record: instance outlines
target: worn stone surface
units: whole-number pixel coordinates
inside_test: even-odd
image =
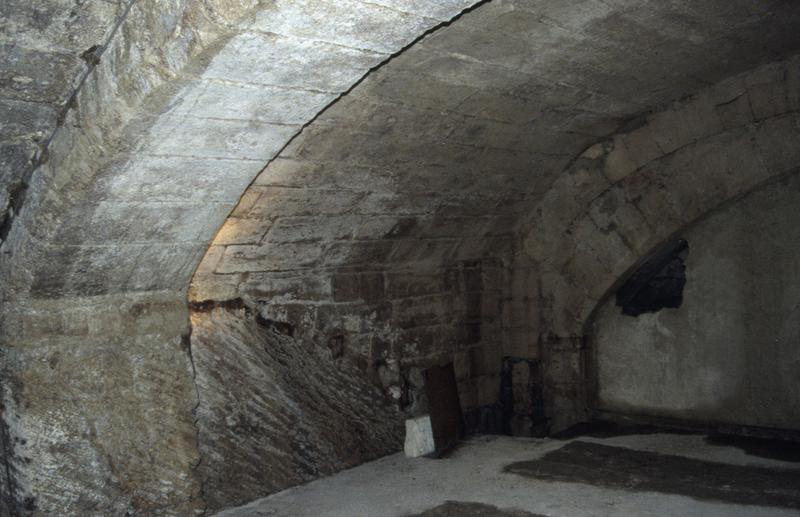
[[[200,460],[192,414],[197,399],[191,379],[191,362],[179,335],[188,331],[186,307],[178,297],[162,294],[135,299],[115,297],[73,300],[67,305],[51,299],[26,307],[4,305],[3,350],[3,412],[5,452],[3,473],[11,473],[10,479],[4,479],[3,489],[10,488],[5,509],[12,515],[86,515],[138,513],[190,514],[204,507],[200,484],[192,472]]]
[[[418,514],[410,515],[407,517],[513,517],[543,517],[543,516],[520,510],[508,509],[502,509],[495,506],[479,503],[473,503],[449,501],[441,505]]]
[[[542,389],[543,388],[541,366],[539,361],[507,356],[503,358],[503,364],[501,372],[500,400],[503,410],[503,433],[518,436],[536,436],[541,437],[546,435],[547,427]]]
[[[95,294],[164,288],[183,289],[204,246],[253,177],[305,123],[370,70],[441,21],[412,11],[404,12],[369,2],[307,4],[295,1],[256,5],[220,0],[214,6],[182,2],[169,14],[145,3],[134,4],[81,87],[48,148],[48,160],[31,179],[29,217],[40,207],[36,220],[13,225],[22,227],[6,246],[17,256],[30,258],[8,265],[11,277],[31,277],[18,285],[20,292],[40,297],[77,293],[82,287],[68,270],[81,267],[81,262],[106,263],[114,270],[115,256],[137,254],[134,245],[177,240],[194,245],[189,267],[173,271],[176,281],[155,280],[161,287],[124,285],[129,271],[108,272],[104,286],[98,277]],[[173,203],[175,190],[213,195],[218,203],[197,205]],[[153,224],[158,212],[166,206],[181,223],[169,230]],[[52,262],[31,260],[40,255],[58,256],[60,284],[56,289],[48,287],[54,274]],[[194,172],[199,167],[215,180],[199,191]],[[160,191],[151,187],[143,204],[139,187],[150,187],[152,174],[157,172]],[[36,240],[54,241],[59,244],[37,248]],[[191,221],[206,221],[207,227],[191,228]],[[229,184],[226,193],[217,189],[220,180]],[[218,165],[231,161],[233,174]],[[451,17],[459,13],[455,4],[448,11]],[[104,225],[109,231],[98,234],[93,230]],[[151,67],[136,67],[141,61],[154,63]],[[209,15],[213,9],[225,16]],[[186,249],[168,254],[185,254]],[[91,127],[81,123],[91,119]]]
[[[672,205],[640,209],[609,185],[627,180],[633,188],[643,188],[633,175],[656,160],[670,161],[671,169],[686,170],[687,163],[671,157],[681,148],[687,161],[700,162],[702,154],[741,146],[744,133],[725,135],[710,88],[686,102],[653,113],[648,124],[623,132],[601,145],[599,153],[573,163],[566,175],[561,169],[589,143],[615,130],[642,111],[641,106],[665,103],[675,91],[692,92],[721,77],[712,68],[702,72],[703,80],[668,75],[604,78],[597,68],[599,54],[584,53],[587,45],[620,23],[628,28],[642,13],[621,17],[599,8],[567,27],[552,22],[547,28],[500,38],[485,27],[532,14],[524,5],[494,2],[462,17],[455,26],[436,32],[373,74],[301,133],[261,174],[242,199],[226,226],[245,228],[249,246],[218,245],[227,249],[210,253],[193,280],[192,293],[200,299],[223,299],[233,292],[258,288],[249,275],[297,269],[323,271],[333,267],[355,266],[378,270],[429,271],[449,262],[491,256],[503,263],[504,277],[524,276],[498,290],[497,303],[481,302],[481,322],[496,318],[503,327],[482,327],[480,336],[468,324],[460,335],[446,328],[426,336],[446,358],[452,343],[462,339],[498,342],[517,357],[538,356],[538,333],[557,332],[568,342],[582,333],[580,325],[618,275],[667,235],[650,231],[658,217],[673,217]],[[527,39],[544,46],[565,40],[575,45],[574,59],[581,63],[572,82],[544,86],[527,59]],[[556,350],[549,357],[563,357],[553,368],[552,406],[569,407],[551,421],[569,426],[572,411],[585,415],[576,399],[586,395],[585,372],[560,379],[561,364],[582,364],[581,350]],[[484,371],[459,383],[466,411],[499,401],[501,349],[480,347],[494,352],[475,361]],[[714,195],[699,194],[694,206],[680,209],[683,222],[769,175],[755,159],[745,160],[753,169],[730,182],[716,175]],[[533,222],[525,216],[516,228],[531,233],[536,260],[542,257],[558,284],[536,285],[537,266],[511,261],[512,227],[524,213],[538,214]],[[347,286],[336,276],[337,300],[379,299],[380,283],[363,278]],[[621,46],[603,49],[604,56],[641,65],[639,51],[625,54]],[[561,73],[559,53],[544,54],[541,69]],[[405,358],[418,353],[401,343],[395,354]],[[574,223],[574,237],[564,238],[564,223]],[[441,300],[432,300],[434,312],[448,306]],[[551,6],[554,20],[569,14]],[[528,210],[541,199],[546,211]],[[587,218],[577,217],[582,212],[593,199]],[[302,311],[308,323],[315,317],[311,311]],[[795,65],[788,63],[775,65],[786,71]],[[398,324],[393,315],[383,328]],[[552,249],[553,242],[573,249]],[[502,296],[514,299],[503,308]],[[727,171],[733,159],[721,166]]]
[[[483,366],[468,377],[463,375],[458,379],[461,398],[471,408],[477,404],[480,385],[474,381],[485,379],[494,387],[499,386],[499,357],[495,365],[489,350],[499,350],[496,317],[481,313],[480,293],[488,292],[502,270],[499,264],[486,263],[467,263],[425,274],[397,271],[356,271],[345,263],[341,270],[319,271],[313,275],[308,271],[270,272],[249,272],[247,280],[234,290],[258,304],[265,317],[293,331],[296,338],[308,347],[323,345],[336,357],[345,357],[352,361],[383,390],[404,413],[404,417],[425,414],[429,409],[422,372],[429,365],[447,363],[454,353]],[[201,282],[193,287],[204,287]]]
[[[59,124],[58,118],[62,115],[70,98],[94,63],[81,58],[94,47],[103,48],[112,35],[117,22],[124,14],[127,2],[91,2],[80,4],[59,0],[42,0],[30,2],[9,1],[0,6],[0,47],[4,62],[0,66],[0,118],[3,122],[0,131],[0,243],[6,239],[11,219],[19,213],[31,171],[40,161],[41,153]]]
[[[402,445],[403,418],[396,406],[349,359],[332,353],[323,342],[312,347],[284,333],[251,310],[243,307],[239,309],[218,308],[208,312],[193,312],[191,346],[199,402],[195,412],[201,462],[198,469],[208,508],[213,510],[244,503],[258,497],[397,451]]]
[[[725,80],[646,119],[644,124],[587,149],[565,170],[542,200],[539,208],[521,220],[523,254],[517,258],[516,268],[532,267],[539,272],[538,297],[514,299],[512,313],[535,312],[540,340],[564,343],[585,335],[598,307],[617,286],[617,282],[675,233],[729,200],[754,189],[765,182],[791,173],[800,164],[795,151],[800,134],[790,122],[798,117],[793,110],[757,122],[752,115],[739,119],[738,126],[719,126],[713,122],[732,99],[747,94],[746,84],[770,81],[785,84],[792,75],[786,71],[798,66],[794,57]],[[550,376],[548,411],[565,427],[586,417],[588,398],[592,394],[591,370],[584,367],[567,377]],[[634,148],[637,141],[648,149],[620,175],[609,173],[610,164],[616,167],[619,141]],[[666,154],[654,153],[650,140],[642,135],[658,140],[672,134],[679,147]],[[553,363],[587,365],[591,363],[590,349],[585,347],[567,353],[570,360]],[[656,156],[641,166],[645,156]],[[697,107],[704,102],[714,109]],[[560,350],[549,358],[564,356]],[[703,129],[688,129],[692,123]],[[719,132],[709,134],[713,127]]]
[[[356,189],[373,193],[350,205],[348,192],[325,197],[344,200],[334,211],[354,211],[366,215],[424,215],[417,236],[434,227],[430,256],[413,256],[401,248],[392,255],[398,260],[422,261],[479,255],[500,246],[479,238],[505,228],[539,196],[576,153],[650,107],[682,97],[719,78],[794,49],[789,34],[795,13],[776,3],[762,13],[720,5],[704,10],[689,10],[689,19],[702,19],[715,11],[725,23],[713,24],[714,39],[682,37],[695,26],[671,16],[676,6],[654,3],[623,10],[593,4],[572,9],[512,2],[487,2],[397,56],[324,115],[283,153],[284,158],[336,168],[356,166],[394,178],[385,191],[376,193],[371,180]],[[173,242],[178,234],[195,243],[194,230],[183,225],[156,231],[147,217],[130,217],[119,201],[97,203],[98,198],[126,196],[137,190],[139,166],[123,167],[130,155],[171,159],[170,176],[182,190],[198,190],[192,174],[199,158],[205,170],[218,160],[239,160],[243,176],[224,177],[232,192],[241,192],[252,177],[313,116],[372,69],[436,24],[444,11],[452,17],[469,5],[453,3],[425,7],[420,1],[402,8],[390,3],[279,2],[234,13],[239,4],[221,2],[213,7],[226,15],[216,25],[203,18],[205,10],[188,2],[179,6],[186,20],[173,40],[167,35],[180,17],[152,17],[145,4],[135,4],[80,93],[50,149],[52,165],[42,168],[30,209],[44,207],[35,224],[23,224],[34,237],[49,241],[56,235],[75,235],[70,226],[92,229],[105,224],[118,234],[86,241],[79,236],[68,244],[83,250],[37,249],[22,233],[9,245],[21,259],[11,276],[33,278],[33,296],[47,296],[54,263],[61,264],[63,292],[74,293],[82,284],[70,277],[82,262],[111,263],[107,281],[97,291],[113,292],[156,287],[125,284],[126,272],[114,273],[115,258],[141,242]],[[651,145],[673,146],[705,135],[720,125],[697,108],[685,121],[663,116],[655,124]],[[206,221],[208,228],[198,228],[197,255],[238,196],[232,195],[204,210],[203,205],[173,206],[178,220]],[[735,33],[738,47],[724,49],[738,58],[723,66],[705,66],[714,44]],[[145,46],[126,54],[124,41],[134,41],[133,27],[154,33],[153,42],[167,49],[161,54]],[[183,288],[197,258],[173,272],[175,281],[157,280],[158,288]],[[618,33],[638,34],[651,24],[663,27],[647,44],[615,38]],[[761,24],[769,24],[776,37],[765,46],[748,46]],[[78,121],[90,119],[109,131],[87,132]],[[90,198],[80,198],[85,186],[99,184]],[[505,23],[517,23],[524,31],[497,30]],[[400,88],[393,79],[422,78]],[[133,68],[139,61],[157,63],[152,68]],[[99,104],[102,99],[120,98],[124,103]],[[752,95],[768,81],[752,84]],[[453,102],[445,112],[440,98]],[[34,259],[44,253],[57,259]],[[572,66],[562,67],[566,55]],[[148,200],[162,205],[162,197]],[[758,117],[771,114],[765,107]]]

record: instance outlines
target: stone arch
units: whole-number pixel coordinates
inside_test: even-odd
[[[376,82],[363,82],[400,106],[431,105],[404,118],[415,134],[411,146],[391,148],[377,117],[367,132],[346,132],[334,138],[336,125],[346,126],[347,104],[357,98],[348,94],[328,112],[331,117],[316,116],[332,96],[338,95],[393,52],[474,3],[380,0],[367,2],[174,2],[166,13],[159,2],[134,3],[62,121],[3,247],[4,439],[14,452],[8,456],[5,485],[12,505],[28,500],[43,512],[193,511],[204,508],[203,486],[195,474],[202,459],[197,453],[197,371],[191,351],[185,289],[210,237],[256,173],[303,126],[306,148],[288,146],[285,150],[302,154],[337,150],[337,143],[360,160],[374,155],[438,157],[406,181],[436,189],[437,181],[460,179],[466,183],[437,183],[451,198],[424,198],[437,214],[415,229],[390,224],[382,236],[416,232],[400,245],[362,244],[337,248],[351,275],[342,279],[342,296],[348,296],[347,281],[355,282],[362,295],[381,282],[393,281],[383,272],[372,277],[359,269],[370,252],[396,255],[399,263],[449,264],[438,256],[473,259],[488,249],[509,255],[518,215],[538,201],[575,153],[616,131],[649,107],[684,96],[725,76],[796,51],[796,11],[776,1],[767,8],[717,1],[692,8],[690,16],[671,17],[673,5],[655,0],[636,7],[606,2],[481,2],[475,13],[392,60],[409,66],[403,75],[369,74]],[[463,286],[463,313],[484,311],[484,301],[500,326],[507,292],[522,284],[506,278],[506,265],[488,273],[471,259],[461,262],[452,272]],[[455,359],[472,377],[468,396],[497,401],[498,346],[477,347]],[[392,217],[414,206],[415,197],[390,192],[380,200]],[[418,342],[451,344],[475,339],[474,325],[464,335],[431,331]],[[396,282],[404,293],[439,285],[450,277]],[[325,55],[343,56],[347,74],[323,61],[309,64],[321,47]],[[289,161],[274,160],[268,174],[282,171],[295,180],[303,178]],[[327,21],[342,20],[342,30],[331,30],[309,6],[329,6]],[[248,101],[273,94],[283,109],[263,110],[264,105]],[[483,280],[494,286],[490,301],[472,295]],[[251,68],[246,57],[277,58],[267,66]],[[220,103],[246,118],[220,116]],[[238,205],[249,211],[252,192],[246,192]],[[419,126],[441,137],[432,146]],[[647,46],[626,35],[646,33]],[[484,219],[487,201],[498,212]],[[391,38],[365,36],[386,31]]]
[[[668,238],[724,204],[782,176],[795,173],[800,165],[800,134],[797,59],[771,64],[726,80],[661,112],[651,114],[633,129],[620,133],[585,150],[555,183],[531,218],[522,246],[534,269],[539,270],[537,328],[541,343],[552,351],[552,363],[573,365],[565,383],[554,380],[553,392],[564,394],[561,405],[569,409],[556,418],[558,428],[586,417],[586,329],[594,312],[635,266]]]
[[[800,169],[794,169],[765,181],[745,193],[719,205],[677,232],[677,236],[688,241],[688,249],[681,252],[676,238],[658,252],[657,265],[677,256],[681,261],[658,273],[663,291],[677,296],[681,268],[685,271],[682,293],[663,309],[637,314],[621,310],[613,288],[587,319],[585,329],[590,385],[590,407],[597,418],[616,418],[623,414],[704,426],[724,432],[734,432],[738,428],[769,428],[789,433],[796,428],[800,396],[791,368],[796,361],[796,315],[799,297],[795,287],[797,228],[795,207],[800,194]],[[634,376],[640,378],[634,389],[629,381]],[[668,276],[676,279],[669,288]]]
[[[190,24],[204,13],[185,8],[179,34],[157,33],[169,29],[146,17],[144,5],[135,7],[105,52],[106,57],[88,78],[49,147],[46,161],[33,178],[23,220],[5,247],[15,255],[26,255],[26,246],[37,250],[27,254],[59,256],[57,271],[39,271],[36,264],[21,265],[8,261],[9,277],[21,280],[15,294],[29,293],[33,299],[80,293],[91,295],[184,288],[205,243],[258,172],[307,122],[375,67],[430,30],[447,22],[471,4],[457,1],[443,6],[417,5],[414,12],[400,11],[392,2],[344,5],[283,1],[262,8],[254,4],[220,27]],[[145,262],[159,263],[159,251],[145,252],[142,245],[177,243],[176,251],[189,260],[176,261],[171,271],[152,271],[149,279],[130,277],[132,269]],[[90,264],[95,266],[110,261],[107,279],[87,284],[72,278]],[[88,225],[112,225],[115,229],[90,237],[83,231]],[[169,212],[170,230],[160,229],[155,220]],[[215,189],[218,179],[224,179],[224,190]],[[85,128],[87,121],[106,131]],[[240,5],[220,5],[233,11]],[[124,250],[127,244],[141,249]]]
[[[232,1],[190,2],[130,2],[108,42],[93,55],[92,66],[72,96],[40,161],[14,211],[2,254],[4,314],[3,341],[9,348],[4,360],[4,415],[10,474],[3,477],[4,499],[15,509],[25,501],[40,511],[84,513],[87,509],[191,512],[204,507],[202,487],[194,472],[199,462],[193,421],[195,404],[191,358],[186,353],[188,325],[185,290],[209,240],[255,175],[305,124],[370,71],[430,31],[447,23],[478,2],[358,2]],[[106,372],[104,379],[77,378],[82,363]],[[169,422],[163,433],[151,433],[154,422]],[[59,453],[64,441],[82,444]],[[55,397],[44,395],[56,384],[62,385]],[[148,457],[148,450],[167,451],[157,458]],[[167,477],[177,481],[167,489],[160,484]],[[64,353],[79,345],[84,352]],[[155,401],[157,411],[144,410]]]

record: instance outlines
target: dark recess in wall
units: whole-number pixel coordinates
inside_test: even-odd
[[[456,446],[458,442],[464,435],[463,417],[458,395],[456,378],[453,363],[449,363],[442,366],[432,366],[423,372],[427,396],[429,401],[431,422],[436,450],[436,455],[440,456]]]
[[[464,415],[466,434],[493,434],[534,437],[543,437],[547,435],[547,423],[540,366],[540,361],[507,356],[503,358],[500,376],[500,400],[496,403],[475,408]]]
[[[616,304],[622,308],[623,314],[635,317],[647,312],[656,312],[664,308],[677,308],[681,306],[683,299],[683,290],[686,283],[685,266],[684,262],[688,254],[689,248],[686,239],[678,238],[669,242],[657,251],[641,265],[619,289],[616,294]]]
[[[539,361],[535,360],[507,356],[503,358],[501,377],[500,402],[503,408],[503,433],[508,435],[542,437],[547,435],[547,424]]]

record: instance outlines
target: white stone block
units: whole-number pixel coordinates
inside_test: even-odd
[[[414,458],[422,456],[435,452],[435,446],[430,416],[426,415],[421,417],[406,420],[406,435],[404,448],[405,456]]]

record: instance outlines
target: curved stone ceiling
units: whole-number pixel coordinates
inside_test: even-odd
[[[1,250],[3,311],[4,421],[14,442],[12,489],[20,502],[35,493],[41,511],[94,506],[118,514],[129,508],[190,513],[202,505],[202,484],[193,474],[200,461],[196,415],[199,396],[186,316],[185,289],[214,232],[224,223],[196,277],[195,299],[221,300],[264,285],[258,273],[294,268],[288,292],[321,270],[363,271],[376,264],[424,270],[491,252],[507,258],[516,234],[525,233],[529,269],[563,248],[539,237],[567,235],[564,271],[600,272],[590,294],[595,302],[632,254],[608,267],[581,261],[598,252],[613,221],[624,237],[628,203],[607,222],[605,208],[614,194],[633,202],[653,171],[678,171],[710,146],[716,159],[743,141],[740,133],[764,131],[779,148],[765,146],[747,156],[765,159],[772,153],[791,157],[796,127],[796,61],[759,69],[799,49],[800,12],[792,2],[564,0],[474,2],[421,0],[322,1],[144,0],[133,3],[60,121]],[[465,323],[464,335],[427,335],[434,345],[481,341],[470,318],[481,315],[481,299],[471,295],[486,274],[474,266],[463,270],[458,310],[432,302],[431,315]],[[669,127],[701,128],[710,109],[718,119],[741,116],[745,117],[722,131],[678,132],[679,139],[650,142],[636,131],[666,119]],[[680,113],[666,105],[751,68],[757,71],[729,93],[692,99]],[[582,276],[565,284],[566,301],[553,301],[555,311],[585,310]],[[598,174],[623,171],[598,192],[579,182],[586,169]],[[357,331],[362,319],[356,302],[343,304],[344,321]],[[491,389],[482,403],[478,385],[475,405],[497,400],[492,372],[475,371]],[[391,307],[411,324],[421,323],[413,301]],[[342,298],[361,297],[375,285],[343,283]],[[778,170],[755,167],[742,178],[756,183]],[[578,195],[588,205],[562,214],[559,203]],[[680,194],[705,186],[701,178],[687,174]],[[42,126],[51,131],[53,112],[45,106]],[[499,354],[497,341],[485,342],[480,352]],[[576,332],[571,312],[558,331]],[[62,75],[68,93],[80,70]],[[534,292],[537,286],[515,281],[513,290]],[[731,167],[708,168],[715,182]],[[492,292],[488,303],[496,310],[503,292]],[[29,91],[46,84],[47,69],[42,74]],[[701,208],[721,200],[699,196]],[[523,329],[529,338],[549,329]],[[76,500],[89,487],[91,502]],[[586,237],[589,247],[571,246]],[[719,198],[738,191],[724,187]]]
[[[5,239],[7,213],[11,204],[19,205],[21,192],[41,148],[46,146],[71,97],[93,65],[97,49],[104,47],[114,31],[118,20],[125,15],[128,2],[104,1],[77,3],[55,0],[22,1],[8,0],[0,4],[0,52],[4,56],[0,69],[0,119],[3,123],[0,129],[0,242]]]
[[[591,312],[625,272],[671,236],[719,206],[769,182],[798,172],[800,165],[800,54],[783,61],[774,62],[729,78],[646,118],[641,125],[618,133],[611,138],[588,149],[563,172],[532,213],[519,226],[524,235],[522,253],[534,263],[542,279],[540,286],[548,295],[541,308],[549,312],[550,331],[563,335],[582,335],[582,327],[590,320]]]
[[[46,513],[86,513],[87,508],[113,514],[129,511],[193,513],[204,508],[202,487],[195,471],[200,460],[195,423],[198,396],[189,349],[185,290],[192,273],[214,232],[261,167],[319,110],[404,46],[458,14],[473,3],[459,0],[414,2],[194,0],[140,0],[132,3],[102,52],[87,56],[95,64],[56,121],[57,126],[33,174],[13,173],[23,180],[10,223],[6,220],[0,259],[2,305],[3,441],[14,439],[14,451],[6,450],[7,469],[0,475],[3,497]],[[48,69],[39,69],[31,82],[33,90],[48,81]]]
[[[320,110],[395,52],[472,4],[464,1],[399,3],[393,2],[335,2],[279,1],[261,5],[222,0],[209,6],[189,2],[174,7],[173,13],[148,3],[135,3],[106,49],[96,69],[87,78],[48,149],[47,160],[32,177],[24,210],[5,245],[7,277],[14,280],[15,297],[28,293],[37,298],[184,288],[207,242],[255,174]]]

